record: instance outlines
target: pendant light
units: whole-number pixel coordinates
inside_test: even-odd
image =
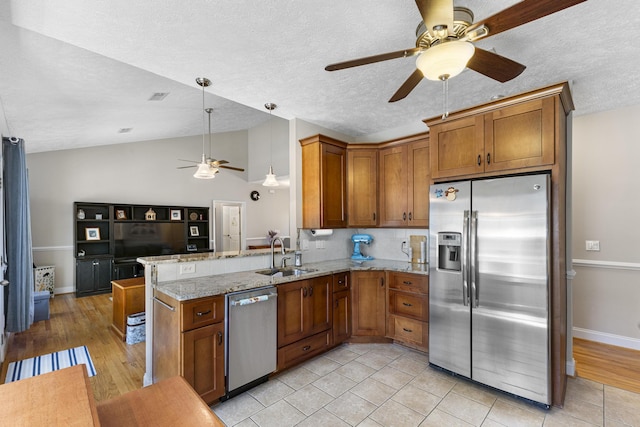
[[[270,164],[269,171],[266,175],[266,178],[262,185],[265,186],[271,187],[280,186],[273,171],[272,162],[272,138],[273,140],[272,131],[272,111],[278,106],[273,103],[266,103],[265,106],[266,109],[269,110],[270,118]]]
[[[205,102],[205,95],[204,88],[211,85],[211,81],[204,77],[196,78],[196,83],[202,87],[202,121],[203,125],[202,142],[202,161],[197,165],[197,169],[193,176],[198,179],[214,179],[217,169],[211,168],[209,163],[207,161],[205,154],[205,113],[206,111],[204,106]],[[209,115],[210,118],[210,112]]]

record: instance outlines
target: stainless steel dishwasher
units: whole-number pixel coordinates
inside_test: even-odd
[[[227,393],[221,400],[225,400],[267,380],[269,374],[276,370],[277,358],[277,291],[275,287],[272,286],[226,294],[225,338],[226,350],[225,359],[226,387]]]

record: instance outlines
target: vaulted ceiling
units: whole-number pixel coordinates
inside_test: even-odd
[[[421,19],[414,0],[377,1],[363,0],[182,1],[156,0],[11,0],[0,5],[0,103],[2,134],[24,137],[28,153],[194,135],[202,133],[202,93],[194,78],[207,76],[213,83],[206,91],[206,106],[214,108],[212,127],[215,132],[248,129],[269,119],[263,104],[274,101],[279,107],[273,114],[287,119],[298,118],[347,134],[355,141],[367,141],[395,133],[399,136],[426,130],[422,120],[443,113],[442,88],[438,82],[423,80],[406,99],[393,103],[386,102],[415,69],[415,58],[404,58],[333,72],[323,70],[330,63],[414,47],[415,30]],[[488,49],[526,65],[526,70],[512,81],[502,84],[467,69],[449,82],[449,110],[453,111],[489,101],[494,96],[515,94],[563,81],[570,81],[577,115],[640,104],[640,17],[637,0],[589,1],[478,42],[477,46]],[[473,10],[476,22],[518,2],[513,0],[455,0],[455,4]],[[149,101],[154,93],[169,93],[163,101]]]

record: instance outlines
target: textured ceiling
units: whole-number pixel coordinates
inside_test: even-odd
[[[415,58],[398,59],[330,73],[323,68],[330,63],[413,47],[420,16],[413,0],[374,2],[367,0],[274,0],[270,1],[154,0],[11,0],[0,4],[0,96],[4,134],[25,138],[28,152],[35,152],[194,135],[202,133],[201,90],[194,78],[204,75],[214,82],[206,91],[206,106],[215,108],[211,127],[218,132],[251,128],[269,119],[263,104],[272,101],[280,106],[273,114],[287,119],[298,118],[350,135],[354,141],[374,140],[377,134],[400,136],[426,129],[421,120],[442,114],[441,85],[424,79],[406,99],[391,104],[386,101],[415,69]],[[640,104],[640,42],[640,16],[636,0],[611,1],[591,0],[566,10],[476,43],[528,66],[522,75],[504,85],[469,70],[449,82],[449,109],[453,111],[489,101],[492,96],[516,94],[566,80],[571,82],[577,115]],[[518,2],[511,0],[455,0],[456,5],[469,7],[478,21]],[[154,92],[170,92],[164,101],[147,101]],[[130,133],[117,133],[120,128],[133,128]]]

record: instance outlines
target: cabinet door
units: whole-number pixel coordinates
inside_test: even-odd
[[[308,324],[305,331],[307,336],[330,329],[332,324],[332,276],[328,275],[312,279],[308,281],[308,287],[305,299],[305,303],[308,314],[307,318]]]
[[[81,296],[91,294],[94,290],[94,277],[93,264],[94,260],[89,259],[87,260],[76,260],[76,296]]]
[[[278,285],[278,310],[278,348],[279,348],[306,337],[305,324],[306,319],[305,306],[305,297],[308,293],[308,280],[304,280]]]
[[[475,174],[484,172],[484,120],[482,116],[458,119],[440,123],[431,127],[429,144],[430,148],[431,174],[433,178],[441,178]]]
[[[333,294],[333,345],[337,345],[343,342],[351,336],[351,315],[352,317],[350,290],[343,290],[345,291],[340,291]]]
[[[429,144],[428,140],[411,143],[408,147],[408,197],[407,204],[409,213],[408,216],[408,225],[414,227],[428,227],[429,221],[429,196],[430,174],[429,151]]]
[[[111,282],[112,278],[113,264],[113,259],[98,259],[96,265],[94,262],[95,286],[95,290],[101,292],[107,292],[111,291],[112,287]]]
[[[392,227],[406,226],[408,222],[407,198],[408,194],[407,183],[408,170],[407,163],[407,146],[403,145],[380,150],[379,155],[380,210],[379,226]]]
[[[377,186],[378,166],[377,160],[378,154],[377,150],[371,149],[354,149],[347,151],[348,189],[348,225],[351,227],[365,227],[376,226],[377,222],[377,214],[378,190]]]
[[[485,159],[486,163],[485,171],[496,171],[547,165],[552,165],[555,159],[554,146],[555,127],[554,116],[554,98],[548,98],[531,101],[485,114]]]
[[[183,333],[183,376],[208,405],[224,394],[224,322],[211,325]]]
[[[347,226],[346,215],[346,151],[344,148],[328,144],[322,144],[322,209],[321,226],[325,228],[343,228]]]
[[[352,311],[352,335],[357,336],[372,336],[385,337],[385,287],[384,272],[372,271],[352,272],[352,294],[353,298]]]

